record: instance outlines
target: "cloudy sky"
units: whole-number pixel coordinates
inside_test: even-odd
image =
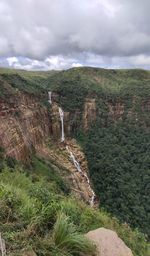
[[[150,0],[0,0],[0,66],[38,70],[63,69],[80,66],[93,66],[109,68],[141,68],[150,69]]]

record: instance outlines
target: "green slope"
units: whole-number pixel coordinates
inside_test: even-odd
[[[0,228],[2,235],[5,240],[7,248],[7,254],[11,256],[23,255],[20,252],[25,249],[33,249],[38,255],[67,256],[80,255],[80,253],[68,253],[67,248],[63,248],[59,247],[59,237],[55,226],[55,237],[54,234],[54,226],[57,219],[57,216],[60,211],[63,216],[67,216],[70,218],[63,217],[62,226],[58,228],[58,222],[57,225],[57,230],[61,228],[65,234],[64,228],[70,230],[76,229],[76,233],[75,237],[82,239],[82,234],[96,228],[103,227],[109,228],[116,231],[118,234],[132,250],[135,256],[148,256],[148,245],[143,235],[136,230],[134,231],[127,225],[123,225],[104,211],[95,210],[73,198],[70,193],[66,183],[60,175],[58,169],[54,171],[54,167],[50,162],[34,157],[32,161],[32,165],[25,168],[19,164],[10,159],[4,159],[1,151],[1,159],[3,159],[3,168],[1,165],[0,180]],[[79,241],[77,246],[84,248]],[[90,256],[90,247],[86,247],[86,253],[88,253],[87,248],[88,248]],[[72,248],[70,243],[68,248]]]

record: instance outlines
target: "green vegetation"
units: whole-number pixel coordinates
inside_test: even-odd
[[[6,102],[13,94],[15,97],[14,101],[16,101],[16,95],[18,92],[22,92],[38,96],[39,97],[39,101],[46,106],[49,107],[47,100],[48,96],[46,92],[50,90],[57,94],[55,99],[62,107],[66,111],[73,113],[78,111],[79,114],[74,118],[71,121],[73,136],[78,132],[78,129],[82,129],[81,121],[83,108],[86,96],[95,97],[98,105],[103,104],[104,109],[102,107],[101,116],[107,106],[104,106],[107,102],[115,102],[122,101],[128,109],[131,106],[133,101],[133,96],[136,100],[136,104],[141,106],[142,102],[147,102],[150,94],[150,71],[140,70],[112,70],[84,67],[86,68],[75,68],[64,71],[38,72],[30,72],[18,70],[0,69],[0,98],[4,98]],[[147,114],[142,113],[142,116],[147,124],[150,122]]]
[[[138,70],[110,70],[85,67],[87,68],[76,68],[64,71],[38,72],[30,72],[18,70],[0,69],[0,98],[7,103],[17,102],[17,95],[21,92],[36,96],[38,101],[48,107],[47,97],[47,90],[54,91],[55,99],[65,111],[69,111],[71,119],[69,123],[71,127],[72,137],[76,136],[78,140],[83,146],[86,153],[89,165],[91,178],[93,182],[95,191],[100,199],[101,206],[105,209],[100,211],[91,209],[82,202],[76,202],[70,193],[69,185],[63,179],[62,171],[49,162],[36,157],[32,159],[32,164],[25,168],[20,167],[14,159],[8,157],[4,160],[4,151],[0,148],[0,209],[0,227],[5,238],[10,255],[17,255],[21,249],[31,247],[40,255],[47,255],[66,256],[74,255],[74,251],[70,251],[65,248],[62,254],[54,238],[56,224],[61,222],[60,218],[56,219],[59,213],[65,214],[65,227],[75,226],[75,237],[89,231],[89,230],[103,226],[107,228],[114,229],[132,250],[136,256],[144,256],[148,254],[144,237],[138,230],[132,231],[128,225],[137,228],[150,237],[149,228],[150,218],[149,181],[150,173],[150,135],[149,131],[150,123],[149,105],[150,85],[150,71]],[[97,122],[91,126],[89,132],[85,135],[82,130],[82,119],[83,109],[86,97],[96,98],[96,108]],[[114,114],[118,103],[124,109],[120,120]],[[107,214],[105,210],[116,216],[118,220]],[[123,223],[129,224],[120,224],[119,220]]]
[[[77,256],[83,253],[82,255],[92,255],[94,247],[84,238],[82,234],[96,228],[103,227],[109,228],[115,230],[118,234],[133,251],[135,256],[144,256],[148,255],[148,250],[145,237],[136,230],[132,231],[128,225],[122,225],[114,218],[110,216],[104,211],[95,210],[86,205],[82,202],[75,199],[68,192],[64,191],[64,187],[58,181],[59,173],[53,171],[51,163],[35,157],[31,166],[25,168],[16,163],[14,167],[8,167],[4,158],[4,166],[1,171],[0,176],[0,230],[6,242],[7,250],[8,255],[12,256],[21,255],[21,251],[25,249],[33,249],[38,255],[51,256]],[[43,174],[42,176],[41,168],[43,168]],[[60,176],[62,183],[64,182]]]
[[[10,69],[5,69],[1,68],[0,71],[0,98],[5,98],[5,100],[7,100],[6,96],[10,95],[14,95],[20,91],[21,92],[27,93],[39,96],[46,93],[45,92],[45,91],[48,85],[48,78],[52,75],[58,72],[54,71],[44,72],[38,71],[40,72],[29,71]]]
[[[145,97],[147,98],[150,93],[150,71],[140,70],[136,69],[126,70],[111,70],[96,68],[91,68],[86,67],[82,68],[75,68],[65,71],[33,72],[17,70],[5,69],[0,69],[0,80],[1,92],[0,97],[7,93],[16,93],[16,89],[25,92],[38,95],[45,94],[45,90],[49,90],[56,91],[59,95],[59,99],[64,109],[73,111],[78,108],[81,109],[83,105],[84,98],[90,94],[97,94],[97,97],[101,96],[110,97],[123,97],[134,96]]]
[[[82,254],[89,255],[93,255],[95,251],[95,246],[84,236],[78,233],[74,224],[70,222],[69,221],[69,217],[68,217],[62,213],[58,215],[58,218],[54,226],[53,237],[55,245],[58,248],[62,251],[69,253],[73,255],[84,255]]]
[[[87,137],[86,144],[86,151],[89,164],[90,172],[96,192],[100,199],[102,208],[103,207],[116,216],[122,221],[129,223],[134,227],[137,227],[150,237],[149,229],[150,217],[150,200],[149,196],[150,182],[150,133],[136,124],[131,123],[127,122],[119,122],[116,124],[110,124],[105,127],[100,123],[97,123],[90,131]]]
[[[74,68],[66,71],[62,71],[52,75],[53,76],[48,77],[48,87],[49,89],[58,93],[58,101],[62,106],[65,111],[73,112],[78,110],[82,111],[84,106],[85,98],[89,96],[97,98],[97,103],[101,99],[105,101],[110,101],[114,102],[119,99],[127,101],[128,103],[132,101],[132,97],[137,97],[140,103],[144,97],[144,100],[148,99],[148,95],[150,95],[150,72],[142,70],[110,70],[95,68],[90,68],[87,67],[83,68]],[[80,124],[81,116],[77,120],[73,120],[75,127],[81,128]]]

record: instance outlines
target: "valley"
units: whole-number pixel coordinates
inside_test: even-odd
[[[31,232],[31,245],[37,244],[34,249],[40,255],[48,255],[46,250],[51,250],[52,255],[57,255],[54,248],[45,248],[45,254],[41,254],[44,238],[53,227],[57,213],[61,208],[77,226],[78,231],[87,232],[100,226],[115,230],[132,250],[134,255],[141,256],[148,255],[146,239],[150,237],[148,225],[150,221],[149,209],[150,159],[150,72],[142,70],[109,70],[84,67],[86,68],[76,68],[64,71],[50,72],[33,72],[0,69],[0,135],[1,157],[1,172],[2,190],[0,194],[4,199],[5,191],[12,196],[18,200],[12,207],[4,201],[5,206],[12,215],[3,213],[1,225],[7,245],[12,256],[24,246],[20,240],[21,248],[17,248],[14,242],[19,231],[26,244]],[[35,213],[31,208],[33,196],[27,183],[36,190],[41,190],[43,198],[38,194],[35,201],[40,202],[38,206],[35,202]],[[25,217],[25,208],[21,214],[20,201],[23,206],[25,198],[29,200],[29,215]],[[44,211],[48,206],[46,200],[47,196],[51,211],[49,217],[51,221],[47,222]],[[38,234],[34,242],[32,232]],[[38,225],[33,220],[42,218]],[[24,179],[23,192],[20,183]],[[53,247],[53,242],[47,241]],[[11,253],[11,242],[13,244]],[[83,208],[85,212],[81,214]],[[16,231],[15,226],[18,221]],[[42,182],[44,183],[45,191]]]

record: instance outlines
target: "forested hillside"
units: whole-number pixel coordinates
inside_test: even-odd
[[[86,139],[85,146],[87,156],[89,164],[90,174],[93,181],[96,192],[100,199],[101,207],[103,207],[116,216],[122,221],[129,223],[134,227],[137,227],[150,236],[148,223],[150,223],[150,200],[149,196],[150,188],[150,132],[137,124],[127,121],[122,122],[112,125],[104,126],[101,123],[97,123],[90,131]]]
[[[66,111],[72,111],[77,108],[83,109],[85,97],[91,96],[96,98],[97,110],[97,121],[85,135],[82,131],[82,127],[80,127],[80,120],[78,123],[77,138],[85,143],[85,150],[89,164],[90,174],[93,181],[95,189],[100,200],[101,207],[103,207],[116,216],[122,221],[129,223],[134,227],[137,227],[149,236],[150,210],[150,203],[149,199],[150,187],[150,72],[141,70],[107,70],[84,68],[59,73],[53,83],[58,86],[58,90],[60,97],[60,101]],[[52,75],[50,82],[54,79]]]

